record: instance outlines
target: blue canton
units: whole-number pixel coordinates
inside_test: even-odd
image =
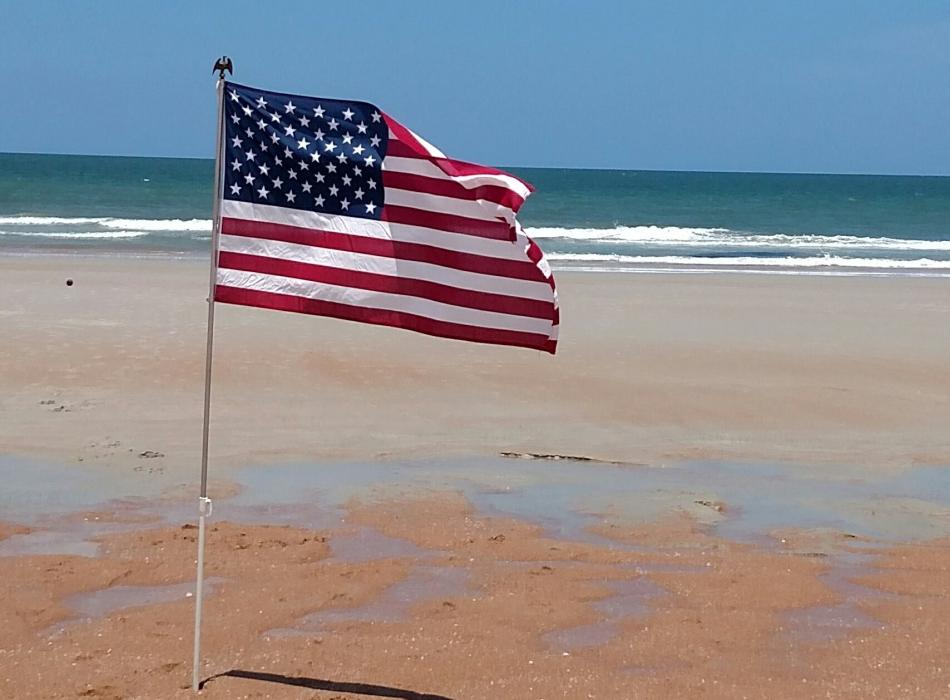
[[[384,202],[382,167],[388,144],[388,128],[380,111],[368,103],[315,98],[270,92],[228,83],[225,87],[224,197],[230,200],[270,205],[335,215],[379,219]]]

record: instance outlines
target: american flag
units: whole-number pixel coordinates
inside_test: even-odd
[[[215,301],[354,320],[397,327],[447,338],[556,351],[559,313],[553,275],[540,249],[522,230],[515,217],[532,186],[501,170],[451,159],[370,103],[281,94],[226,82],[224,86],[222,188]]]

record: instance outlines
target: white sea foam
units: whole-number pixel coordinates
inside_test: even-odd
[[[835,256],[795,257],[781,257],[771,258],[752,256],[720,257],[678,256],[648,256],[582,253],[573,254],[559,253],[549,253],[545,255],[549,261],[556,262],[599,264],[607,268],[616,264],[641,265],[671,265],[715,267],[822,267],[917,269],[950,269],[950,260],[935,260],[924,258],[909,260],[899,260],[876,258],[855,258]]]
[[[8,216],[0,217],[0,225],[11,226],[96,226],[108,229],[132,230],[149,232],[156,231],[211,232],[211,219],[129,219],[106,217],[67,217],[33,216],[25,215],[23,216]]]
[[[937,241],[883,237],[864,237],[849,235],[791,234],[763,234],[743,233],[721,228],[664,227],[653,226],[620,226],[608,229],[576,228],[525,228],[526,233],[536,239],[558,239],[593,242],[614,243],[619,242],[635,244],[693,247],[760,248],[850,249],[945,251],[950,251],[950,241]]]
[[[0,236],[12,236],[34,238],[42,238],[72,240],[95,239],[128,239],[141,237],[150,235],[150,231],[113,230],[111,231],[58,232],[0,231]]]

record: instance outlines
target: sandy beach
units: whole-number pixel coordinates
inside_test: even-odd
[[[562,333],[558,356],[441,340],[388,329],[224,305],[217,308],[211,447],[211,493],[216,509],[208,541],[205,697],[344,698],[935,698],[950,695],[950,594],[950,497],[942,471],[950,462],[949,279],[925,277],[559,273]],[[0,471],[8,486],[0,501],[0,695],[6,697],[190,698],[192,586],[205,341],[207,264],[195,259],[8,255],[0,258]],[[503,458],[501,453],[573,456],[582,460]]]

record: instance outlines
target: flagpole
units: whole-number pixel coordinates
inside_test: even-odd
[[[213,342],[214,318],[214,300],[218,263],[218,251],[220,228],[220,206],[224,181],[221,176],[223,139],[223,108],[225,80],[222,69],[216,85],[217,99],[217,127],[212,218],[211,257],[208,295],[207,338],[205,372],[204,404],[200,488],[198,515],[197,562],[195,602],[194,648],[192,690],[198,692],[201,680],[200,665],[200,640],[203,598],[204,559],[206,520],[212,514],[212,502],[207,496],[207,486]]]

